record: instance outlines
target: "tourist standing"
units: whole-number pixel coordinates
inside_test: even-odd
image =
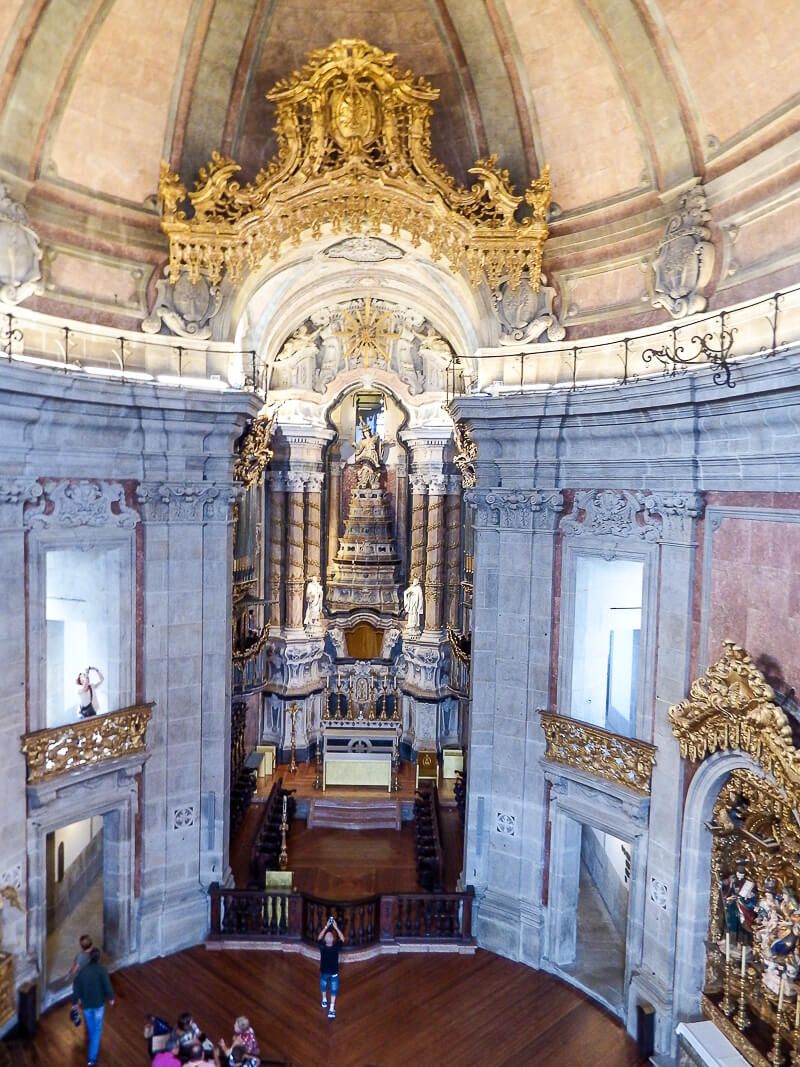
[[[91,948],[88,962],[75,976],[74,989],[78,1003],[82,1008],[88,1036],[88,1067],[95,1067],[99,1051],[106,1002],[110,1005],[114,1004],[113,989],[106,969],[100,963],[100,951],[96,948]]]
[[[318,939],[320,943],[320,978],[321,1006],[328,1009],[328,1019],[334,1019],[336,1014],[335,1007],[339,984],[338,968],[339,964],[339,956],[341,945],[344,941],[344,937],[333,916],[330,916],[326,925],[320,932]],[[328,1008],[328,986],[330,986],[330,1005]]]

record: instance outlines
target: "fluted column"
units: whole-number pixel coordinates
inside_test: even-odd
[[[409,578],[415,574],[422,580],[424,576],[425,562],[427,483],[417,475],[412,481],[411,551],[410,555]]]
[[[457,479],[451,479],[448,487],[449,491],[445,501],[445,524],[446,558],[445,562],[446,578],[446,621],[449,626],[457,630],[460,626],[459,611],[460,556],[461,540],[461,495],[458,490]]]
[[[445,561],[445,529],[444,525],[445,483],[444,478],[434,477],[430,481],[428,501],[425,589],[425,630],[438,630],[442,628],[443,622],[444,569]]]
[[[269,598],[270,602],[269,615],[272,627],[281,628],[284,622],[282,590],[282,575],[284,555],[286,499],[285,494],[285,475],[279,471],[273,471],[268,474],[270,486],[270,528],[269,551]]]
[[[307,479],[306,492],[305,546],[306,550],[306,574],[309,579],[313,575],[321,576],[321,497],[323,481],[322,472],[310,474]]]
[[[287,583],[286,627],[290,630],[302,630],[303,615],[304,579],[304,490],[305,480],[303,476],[290,471],[286,477],[287,491],[287,554],[286,563]]]

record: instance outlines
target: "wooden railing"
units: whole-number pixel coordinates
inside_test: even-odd
[[[332,902],[308,895],[275,890],[224,889],[216,883],[210,887],[211,915],[210,941],[253,941],[302,942],[316,946],[318,935],[330,915],[334,915],[345,939],[344,950],[359,950],[382,944],[424,942],[472,944],[472,889],[462,893],[415,893],[385,894],[348,902]]]

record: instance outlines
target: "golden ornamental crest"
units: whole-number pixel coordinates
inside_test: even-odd
[[[216,285],[225,273],[234,284],[267,257],[275,258],[286,245],[327,233],[385,234],[428,245],[432,258],[446,260],[455,272],[464,266],[474,287],[485,279],[493,289],[505,278],[516,289],[524,271],[538,291],[551,194],[547,167],[521,197],[514,194],[507,172],[499,167],[494,156],[479,161],[469,170],[476,180],[468,189],[457,184],[430,152],[430,118],[439,90],[394,66],[395,56],[358,39],[342,39],[325,49],[311,52],[306,67],[278,83],[266,96],[276,106],[278,155],[261,170],[253,182],[242,186],[235,178],[240,165],[214,152],[191,192],[163,161],[159,186],[163,229],[170,241],[170,278],[174,284],[185,270],[193,282],[203,275]]]

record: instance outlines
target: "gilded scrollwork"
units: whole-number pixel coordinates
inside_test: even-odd
[[[453,460],[461,475],[464,489],[473,488],[477,485],[477,478],[475,466],[478,456],[478,447],[472,439],[470,427],[462,420],[457,420],[454,425],[454,436],[456,452]]]
[[[271,443],[275,423],[276,413],[260,414],[251,421],[240,439],[233,473],[234,479],[241,482],[247,490],[263,484],[265,472],[273,455]]]
[[[588,773],[649,796],[652,771],[655,761],[656,748],[646,742],[616,734],[576,719],[540,710],[541,723],[546,742],[545,758]]]
[[[162,227],[170,241],[170,280],[175,284],[184,270],[193,284],[202,276],[215,286],[225,274],[234,285],[265,256],[276,256],[284,245],[327,228],[332,232],[396,238],[405,233],[414,246],[427,241],[434,259],[444,258],[455,271],[464,268],[475,287],[485,279],[494,290],[504,278],[514,290],[525,276],[538,293],[550,200],[549,172],[546,167],[521,197],[514,194],[508,175],[493,156],[480,160],[469,170],[475,181],[468,187],[459,186],[431,154],[430,121],[438,90],[394,65],[395,56],[358,39],[341,39],[326,49],[311,52],[306,66],[278,83],[266,96],[276,107],[278,153],[248,185],[238,181],[239,164],[215,151],[191,192],[164,162],[158,190],[162,206]],[[189,200],[191,212],[179,207]]]
[[[26,758],[29,785],[42,782],[64,773],[75,771],[145,751],[145,733],[152,714],[152,704],[135,706],[56,727],[37,731],[22,736],[22,750]]]

